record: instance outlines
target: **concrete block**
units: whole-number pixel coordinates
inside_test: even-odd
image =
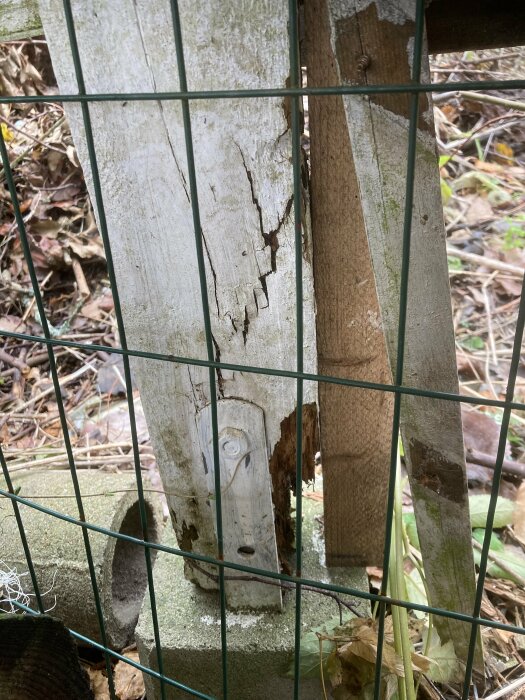
[[[205,591],[184,579],[182,557],[159,552],[155,565],[154,577],[164,670],[165,675],[211,697],[222,698],[222,688],[219,598],[217,592]],[[279,700],[293,697],[293,680],[284,676],[293,656],[294,642],[295,592],[287,591],[284,596],[284,612],[227,612],[227,648],[229,700]],[[320,518],[323,505],[304,498],[303,503],[303,571],[306,578],[369,590],[365,569],[327,569],[324,565],[324,545]],[[304,591],[302,595],[302,626],[305,633],[338,613],[337,602],[316,592]],[[157,665],[149,599],[146,595],[136,631],[136,639],[142,664],[156,670]],[[320,700],[323,696],[319,680],[301,680],[300,700]],[[148,700],[160,699],[159,681],[144,673]],[[170,700],[191,697],[186,692],[167,686],[166,697]],[[356,600],[356,606],[365,615],[369,614],[368,601]],[[173,532],[166,530],[165,543],[177,547]],[[233,575],[239,572],[226,571]]]
[[[20,511],[45,609],[70,628],[101,643],[92,587],[81,528],[21,504]],[[90,531],[89,537],[109,646],[121,650],[132,638],[147,583],[145,555],[142,546]],[[78,477],[87,522],[127,535],[142,538],[138,500],[134,472],[111,474],[98,470],[78,470]],[[20,489],[20,495],[49,508],[76,518],[78,514],[71,476],[68,471],[35,471],[12,474],[13,486]],[[20,575],[24,593],[28,595],[30,608],[37,608],[17,525],[9,498],[0,498],[0,569],[15,570]],[[147,492],[145,496],[150,539],[159,543],[163,527],[160,500]],[[0,487],[6,488],[4,480],[0,477]]]

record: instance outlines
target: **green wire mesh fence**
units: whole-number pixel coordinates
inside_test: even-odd
[[[177,0],[170,0],[180,86],[179,92],[99,94],[86,94],[70,1],[64,0],[64,9],[79,94],[47,96],[0,97],[0,103],[29,102],[79,102],[81,107],[101,233],[105,248],[108,272],[113,293],[120,344],[117,348],[58,339],[51,334],[32,258],[4,138],[0,130],[0,153],[18,230],[43,330],[43,336],[2,331],[3,336],[46,345],[78,513],[76,518],[60,513],[20,496],[15,492],[4,455],[0,449],[0,461],[7,489],[0,489],[0,495],[11,500],[35,595],[37,611],[17,602],[19,609],[32,614],[44,613],[44,605],[32,561],[19,506],[23,505],[81,527],[100,630],[101,645],[71,629],[74,637],[104,652],[111,698],[116,698],[111,659],[120,659],[158,680],[161,697],[165,698],[168,685],[200,698],[211,697],[164,674],[162,652],[152,567],[152,555],[157,551],[217,566],[218,572],[222,661],[222,696],[228,698],[228,647],[226,618],[225,571],[249,574],[288,583],[295,587],[295,649],[294,700],[300,699],[301,592],[303,586],[373,601],[379,604],[379,624],[374,699],[379,700],[386,607],[391,604],[471,623],[471,636],[462,695],[463,700],[469,697],[477,633],[481,625],[525,634],[525,629],[481,617],[481,603],[508,428],[512,411],[524,411],[525,405],[513,400],[525,322],[525,303],[522,291],[505,400],[476,398],[403,386],[404,353],[417,128],[420,93],[450,90],[447,84],[430,85],[420,83],[424,22],[424,0],[418,0],[417,5],[412,82],[408,84],[314,88],[301,87],[297,6],[296,0],[288,0],[290,86],[286,88],[206,91],[189,92],[187,86],[182,33]],[[308,579],[302,576],[302,452],[297,450],[296,479],[296,544],[297,556],[295,576],[224,561],[220,468],[214,469],[217,552],[214,558],[150,542],[141,470],[130,370],[130,357],[141,357],[156,361],[207,367],[209,372],[214,463],[219,465],[219,454],[215,373],[219,369],[286,377],[296,381],[296,445],[302,444],[303,382],[326,382],[346,386],[394,393],[394,403],[387,519],[381,590],[378,595],[351,588]],[[303,365],[303,319],[301,198],[300,101],[304,95],[364,95],[401,92],[411,94],[410,121],[406,167],[406,185],[397,357],[393,385],[305,373]],[[191,101],[201,99],[257,98],[288,97],[291,102],[293,177],[293,214],[295,221],[296,358],[295,372],[215,361],[199,209],[199,200],[192,138]],[[128,346],[114,270],[90,115],[90,101],[177,100],[182,108],[191,201],[207,353],[207,360],[148,352]],[[435,399],[501,407],[503,415],[474,607],[470,615],[390,598],[387,593],[401,399],[406,393]],[[86,522],[53,349],[62,346],[108,352],[122,356],[132,439],[135,472],[140,510],[142,537],[136,538]],[[93,532],[132,543],[143,548],[151,606],[158,670],[149,669],[108,648],[103,611],[91,551],[90,536]],[[454,83],[457,90],[525,88],[524,80]]]

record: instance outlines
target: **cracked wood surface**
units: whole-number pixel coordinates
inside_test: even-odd
[[[309,97],[309,114],[311,157],[311,180],[310,185],[314,271],[317,312],[317,335],[319,372],[323,374],[390,384],[391,378],[374,279],[342,96]],[[360,390],[321,382],[319,389],[321,451],[323,468],[324,518],[327,563],[334,566],[382,565],[383,557],[392,419],[393,395],[384,392]],[[305,5],[306,58],[309,87],[338,85],[338,78],[331,46],[326,0],[308,0]]]
[[[401,427],[427,581],[432,605],[472,615],[475,593],[475,583],[460,410],[459,403],[405,395],[402,399]],[[344,96],[343,101],[361,196],[362,205],[391,366],[396,366],[404,207],[410,96],[386,92],[368,97]],[[432,108],[427,95],[421,95],[418,129],[403,384],[417,388],[457,393],[458,386],[443,219],[434,132]],[[340,82],[344,84],[406,83],[410,80],[414,34],[415,0],[328,0],[331,41]],[[459,659],[466,659],[471,625],[435,616],[435,623],[443,642],[452,639]],[[429,81],[428,58],[424,57],[423,81]],[[483,667],[480,654],[477,666]]]
[[[190,102],[211,322],[216,359],[226,362],[295,370],[295,292],[291,138],[281,98],[235,99]],[[118,102],[90,104],[101,183],[129,346],[135,349],[206,359],[206,349],[188,181],[181,108],[177,102]],[[133,364],[172,516],[181,547],[206,555],[216,555],[215,506],[201,457],[205,450],[197,426],[197,417],[211,401],[207,368],[136,359]],[[284,86],[288,75],[287,2],[279,0],[251,4],[249,13],[243,0],[215,3],[187,0],[179,2],[189,89],[233,89]],[[72,5],[87,92],[146,92],[179,90],[169,2],[158,0],[119,0],[115,2],[73,0]],[[218,399],[234,397],[254,404],[264,411],[265,440],[270,457],[281,437],[281,423],[296,410],[295,380],[218,369],[215,389]],[[41,0],[40,11],[61,92],[77,92],[61,0]],[[308,258],[304,262],[305,371],[316,371],[316,356],[312,272]],[[93,192],[80,110],[72,103],[66,107],[89,188]],[[316,402],[316,386],[306,383],[305,402]],[[306,456],[305,475],[313,475],[313,454]],[[209,579],[192,571],[203,587],[215,586]],[[272,587],[275,607],[280,605],[280,590]],[[247,564],[246,554],[236,554],[232,560]],[[265,507],[271,516],[272,505],[267,488]],[[311,250],[305,226],[304,254]],[[237,604],[233,590],[228,603]]]

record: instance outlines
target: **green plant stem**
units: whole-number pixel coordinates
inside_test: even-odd
[[[394,504],[394,517],[392,539],[392,552],[389,578],[393,598],[407,600],[407,594],[404,575],[403,527],[402,514],[402,497],[400,460],[398,455]],[[394,643],[396,651],[402,657],[405,676],[398,685],[400,692],[400,700],[416,700],[412,660],[412,646],[409,638],[408,625],[408,614],[405,608],[393,606],[392,610],[394,627]]]
[[[405,524],[402,519],[402,536],[403,540],[405,557],[408,558],[418,572],[422,582],[428,602],[430,598],[429,592],[423,568],[420,561],[417,558],[412,552],[410,543],[406,529]],[[428,656],[428,652],[430,648],[432,630],[433,626],[433,617],[430,612],[428,615],[428,632],[422,652],[423,656]],[[415,696],[417,697],[422,676],[420,672],[415,687]]]
[[[324,672],[323,647],[322,649],[323,639],[319,636],[319,642],[320,664],[320,673],[323,692],[324,700],[328,700],[328,699],[324,677]]]
[[[525,111],[525,102],[523,102],[501,98],[490,95],[482,94],[475,92],[458,91],[458,94],[464,99],[471,102],[480,102],[492,104],[519,111]]]
[[[392,609],[394,641],[394,647],[396,652],[401,658],[403,655],[402,644],[401,640],[402,636],[401,627],[401,623],[399,614],[400,610],[395,605]],[[399,700],[408,700],[407,698],[406,679],[398,676],[397,680]],[[392,578],[390,581],[389,586],[391,589],[392,596],[395,596],[395,585]]]

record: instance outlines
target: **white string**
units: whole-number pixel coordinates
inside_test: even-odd
[[[16,604],[17,602],[27,606],[30,601],[30,596],[24,592],[21,580],[27,573],[18,574],[16,568],[10,569],[4,562],[0,560],[0,606],[5,612],[14,613],[20,611]]]
[[[21,578],[29,576],[29,572],[18,573],[16,568],[9,568],[5,562],[0,559],[0,610],[13,614],[21,611],[19,604],[29,607],[32,598],[36,598],[35,594],[25,593]],[[55,570],[50,588],[45,592],[40,595],[43,597],[49,595],[53,589],[57,572]],[[46,613],[50,612],[56,605],[56,595],[53,604],[45,610]]]

